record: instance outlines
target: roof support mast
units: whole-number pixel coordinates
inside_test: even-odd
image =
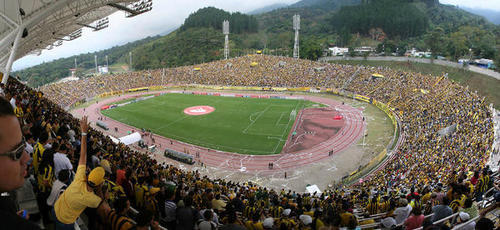
[[[17,29],[17,33],[13,44],[7,64],[5,68],[5,70],[2,81],[3,84],[7,84],[7,83],[11,69],[16,53],[19,43],[19,41],[23,32],[24,27],[18,27]]]

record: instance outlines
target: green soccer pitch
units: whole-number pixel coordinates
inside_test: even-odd
[[[316,103],[304,100],[230,97],[170,93],[149,99],[103,111],[104,115],[121,122],[135,127],[148,129],[156,134],[188,143],[213,149],[244,154],[261,155],[277,154],[281,152],[299,111]],[[194,116],[185,114],[183,110],[189,107],[202,105],[214,107],[215,111],[204,115]]]

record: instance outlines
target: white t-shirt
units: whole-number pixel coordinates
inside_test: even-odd
[[[58,180],[57,180],[53,183],[52,187],[51,192],[48,198],[47,199],[47,205],[52,206],[54,206],[55,203],[59,197],[59,196],[67,186],[67,185]]]
[[[200,222],[198,226],[199,230],[213,230],[218,229],[217,226],[213,221],[208,221],[204,220]]]
[[[396,224],[400,224],[404,222],[409,216],[412,210],[412,207],[408,204],[407,206],[403,207],[396,208],[396,209],[394,212],[396,223]]]
[[[57,178],[60,171],[66,169],[70,170],[71,171],[73,170],[73,166],[68,158],[66,154],[60,153],[58,152],[54,154],[54,162],[55,174],[56,178]]]
[[[26,146],[25,149],[27,153],[31,155],[33,153],[34,149],[32,145],[26,142]]]
[[[14,97],[13,96],[10,100],[10,103],[13,109],[17,108],[16,107],[16,101]]]

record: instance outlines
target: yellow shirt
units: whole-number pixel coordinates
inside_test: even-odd
[[[323,222],[318,218],[316,221],[316,226],[315,230],[319,230],[321,227],[325,226]],[[314,217],[313,220],[314,222]]]
[[[212,208],[220,211],[224,211],[225,209],[226,203],[222,200],[218,200],[214,199],[210,202],[212,203]]]
[[[366,220],[359,223],[360,226],[365,225],[372,224],[376,222],[372,219],[368,219],[370,220]],[[368,230],[372,230],[375,228],[367,228],[369,229],[365,229]]]
[[[250,220],[246,222],[245,225],[247,229],[248,230],[263,230],[264,228],[263,229],[263,224],[260,222],[258,222],[254,223],[254,222]]]
[[[354,215],[348,212],[345,212],[340,215],[341,221],[340,225],[343,227],[349,226],[348,225],[350,220],[353,216]]]
[[[86,167],[85,165],[79,165],[76,172],[74,180],[60,196],[56,202],[54,207],[56,216],[61,223],[68,224],[74,223],[76,220],[84,210],[84,209],[88,207],[93,208],[97,208],[101,202],[101,198],[94,194],[95,193],[87,191],[86,177],[85,173]]]

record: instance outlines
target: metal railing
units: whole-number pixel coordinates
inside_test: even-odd
[[[138,215],[139,213],[139,211],[138,211],[132,207],[130,207],[130,211],[135,215]],[[168,229],[160,225],[159,224],[159,228],[162,230],[168,230]],[[132,219],[132,221],[134,224],[138,224],[135,222],[136,221]]]

